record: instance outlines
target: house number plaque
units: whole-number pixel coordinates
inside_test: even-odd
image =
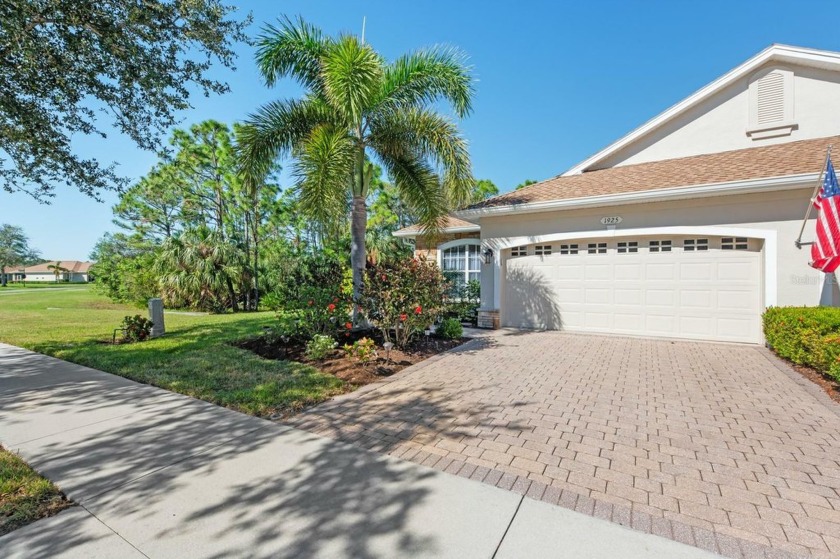
[[[600,221],[603,225],[614,225],[618,224],[622,222],[622,217],[618,216],[611,216],[609,217],[602,217]]]

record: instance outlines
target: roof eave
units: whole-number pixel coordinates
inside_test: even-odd
[[[476,225],[464,226],[444,228],[440,230],[441,233],[446,234],[464,233],[473,232],[480,232],[480,226]],[[394,236],[401,238],[414,238],[418,236],[422,236],[424,232],[415,230],[413,231],[397,231],[391,234]]]
[[[840,68],[840,53],[778,44],[773,44],[748,60],[635,129],[610,145],[569,169],[560,176],[579,174],[608,157],[613,155],[642,137],[692,108],[772,60],[777,60],[783,63],[796,63],[823,68],[833,67]]]
[[[464,210],[454,213],[457,217],[474,221],[489,217],[506,215],[609,206],[667,201],[684,199],[778,191],[813,186],[820,177],[820,173],[801,174],[752,179],[746,180],[667,188],[652,190],[537,202]]]

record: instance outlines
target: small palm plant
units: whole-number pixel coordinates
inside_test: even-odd
[[[354,298],[360,298],[366,254],[365,236],[367,215],[366,200],[374,170],[370,160],[380,163],[394,181],[400,195],[427,232],[437,231],[449,209],[466,201],[474,184],[467,144],[453,121],[436,111],[438,101],[447,102],[459,118],[470,114],[473,94],[472,78],[462,56],[453,49],[434,48],[410,53],[388,63],[368,44],[354,35],[324,36],[321,30],[301,20],[284,19],[278,27],[268,26],[258,40],[257,62],[268,86],[287,76],[296,80],[307,90],[302,99],[278,101],[267,104],[250,117],[239,138],[240,159],[245,176],[259,177],[279,156],[294,155],[293,169],[303,211],[322,222],[343,218],[351,210],[351,258]]]

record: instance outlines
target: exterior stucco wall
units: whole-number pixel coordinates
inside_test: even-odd
[[[802,67],[769,64],[758,70],[755,75],[774,67],[791,70],[794,74],[794,121],[798,127],[788,136],[754,140],[745,133],[749,127],[749,100],[748,85],[751,78],[743,78],[716,95],[592,167],[598,169],[695,155],[756,147],[793,141],[825,137],[840,134],[840,120],[825,116],[840,114],[840,75],[835,72]]]
[[[615,230],[666,227],[732,227],[776,231],[776,293],[778,305],[820,305],[825,280],[824,275],[808,266],[810,254],[809,246],[798,249],[794,246],[812,190],[807,188],[788,191],[653,203],[612,206],[598,208],[524,214],[482,218],[482,241],[490,245],[522,237],[534,237],[562,233],[580,233],[580,238],[603,236],[611,236],[611,231],[599,221],[605,216],[621,216],[622,220]],[[482,271],[482,301],[493,301],[500,288],[497,284],[504,275],[504,263],[510,250],[503,250],[499,257],[499,266],[485,265]],[[805,230],[803,242],[814,239],[814,212]]]
[[[51,272],[49,273],[30,273],[26,274],[26,281],[31,282],[55,282],[55,274]],[[88,281],[88,277],[86,273],[80,273],[74,272],[72,273],[63,273],[60,277],[60,281],[68,281],[72,283],[83,283]]]

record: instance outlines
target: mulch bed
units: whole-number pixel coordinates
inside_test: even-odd
[[[320,361],[309,360],[305,355],[305,344],[290,342],[286,344],[265,336],[251,338],[234,343],[236,347],[249,350],[266,359],[287,360],[309,364],[323,372],[334,376],[355,386],[361,386],[375,382],[392,375],[407,367],[460,345],[469,340],[465,338],[450,340],[445,340],[433,337],[423,337],[416,340],[408,347],[403,350],[392,348],[389,353],[382,347],[382,337],[373,332],[355,333],[348,343],[365,336],[373,339],[376,343],[377,356],[368,363],[362,363],[350,356],[340,347],[332,351],[330,356]]]
[[[840,403],[840,383],[832,378],[827,376],[815,369],[785,360],[792,368],[804,377],[821,387],[826,394],[835,402]]]

